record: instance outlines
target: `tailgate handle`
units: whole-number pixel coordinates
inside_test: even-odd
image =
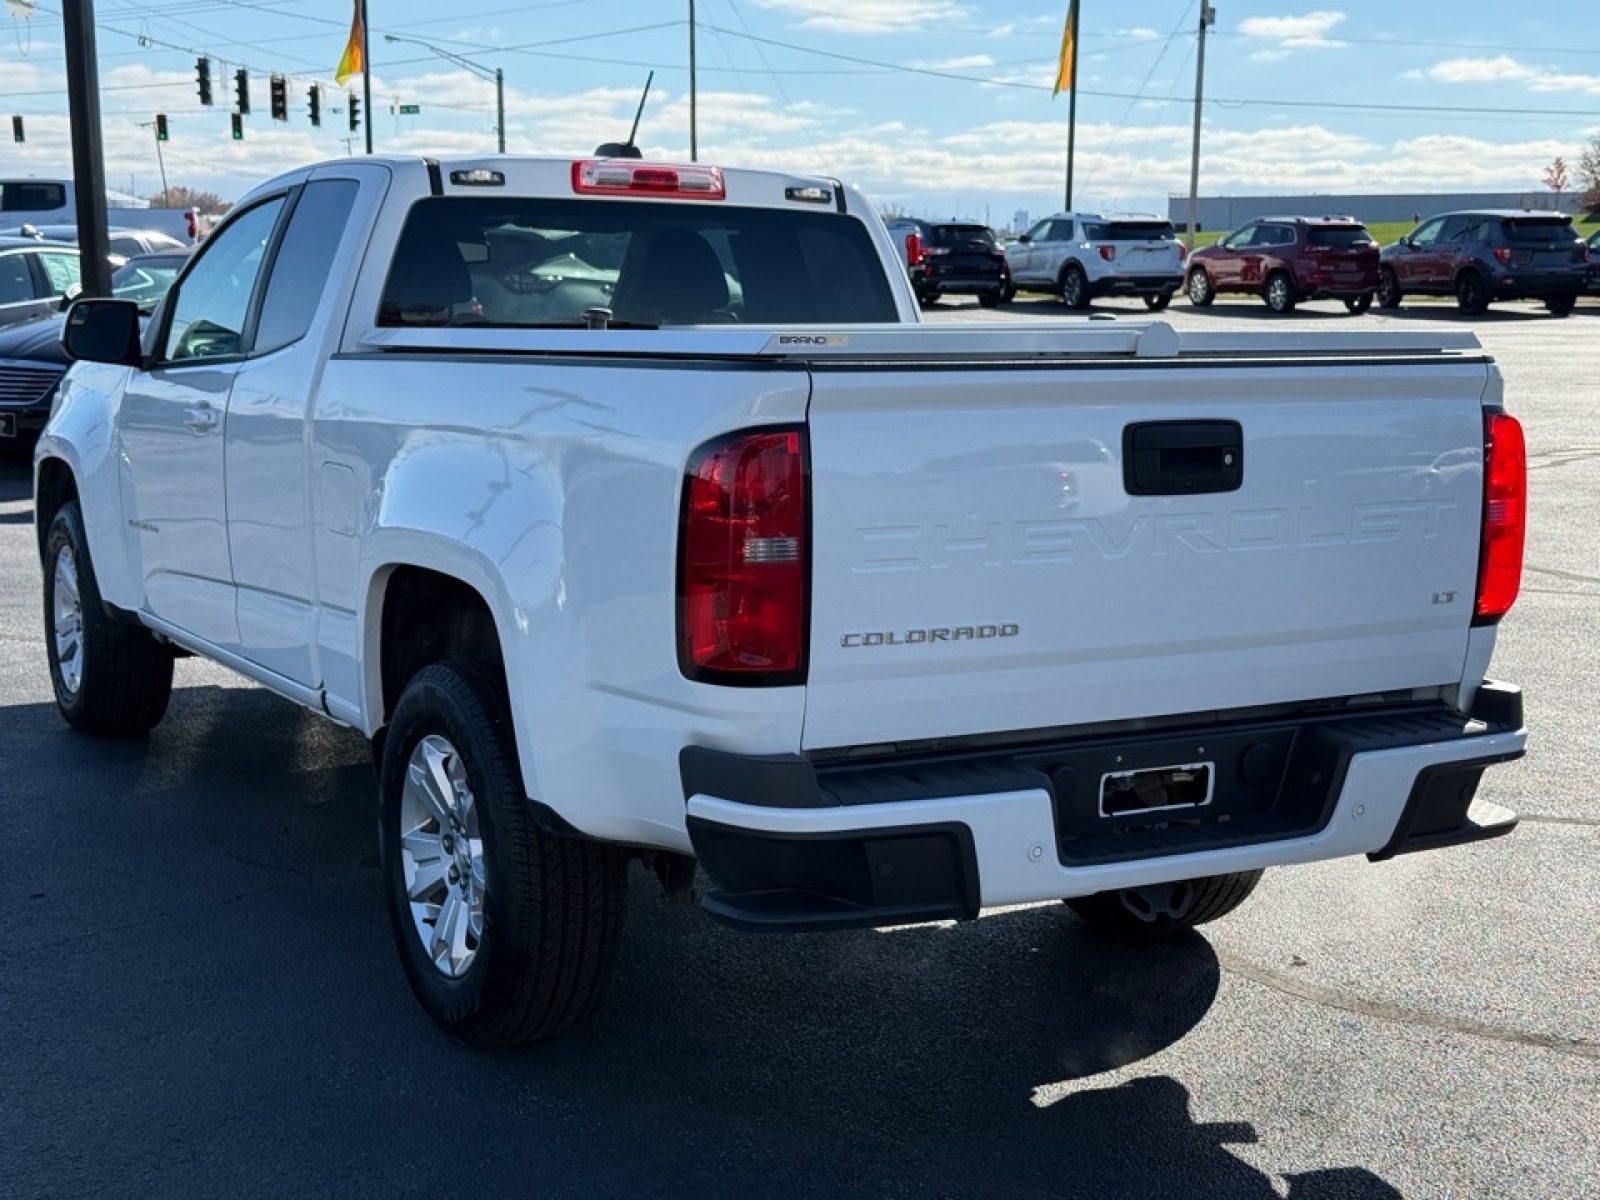
[[[1235,420],[1145,422],[1125,427],[1123,438],[1124,483],[1129,495],[1183,495],[1236,491],[1242,484],[1243,458],[1242,428]]]

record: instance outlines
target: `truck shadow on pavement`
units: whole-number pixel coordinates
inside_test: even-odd
[[[1275,1199],[1274,1181],[1226,1148],[1257,1141],[1249,1121],[1197,1121],[1179,1079],[1129,1070],[1180,1041],[1207,1017],[1221,981],[1217,955],[1200,934],[1139,946],[1098,936],[1057,905],[1004,912],[967,927],[754,937],[720,927],[691,907],[663,905],[651,879],[635,868],[626,943],[612,989],[597,1019],[562,1041],[517,1052],[479,1056],[449,1041],[413,1005],[394,957],[377,874],[373,780],[365,741],[253,687],[183,686],[198,665],[183,662],[169,715],[148,738],[98,742],[69,732],[48,703],[0,709],[11,741],[0,790],[0,817],[24,842],[47,831],[52,853],[19,856],[0,882],[0,952],[12,964],[4,1007],[14,1053],[0,1089],[22,1192],[161,1194],[476,1194],[602,1197],[1091,1197],[1095,1200]],[[1341,1168],[1288,1178],[1291,1200],[1387,1200],[1401,1193],[1363,1168]]]

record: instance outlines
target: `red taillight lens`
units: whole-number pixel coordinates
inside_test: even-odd
[[[808,545],[807,467],[804,436],[801,430],[764,430],[726,437],[699,449],[688,466],[682,524],[679,593],[679,659],[684,675],[697,681],[750,685],[803,683],[806,653],[806,596]]]
[[[1180,243],[1179,246],[1180,262],[1186,261],[1189,255],[1189,250],[1187,246]]]
[[[1499,619],[1511,608],[1519,593],[1524,550],[1526,517],[1526,453],[1523,429],[1515,418],[1500,412],[1486,416],[1485,493],[1479,575],[1475,612],[1478,623],[1488,623]]]
[[[921,237],[914,231],[906,236],[905,242],[908,266],[921,265],[924,259],[924,252]]]
[[[1492,247],[1493,256],[1501,263],[1509,263],[1512,258],[1512,250],[1508,247],[1502,246]]]
[[[1114,261],[1116,252],[1115,247],[1108,245],[1098,247],[1098,252],[1101,258],[1106,261]]]

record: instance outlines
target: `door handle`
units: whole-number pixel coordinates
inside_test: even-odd
[[[1141,422],[1125,427],[1123,438],[1124,485],[1130,495],[1157,496],[1230,492],[1242,487],[1244,446],[1240,423],[1226,420]]]
[[[216,428],[219,418],[217,410],[206,404],[185,409],[185,424],[197,433],[206,433]]]

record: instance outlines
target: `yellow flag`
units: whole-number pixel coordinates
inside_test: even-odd
[[[362,20],[361,7],[361,0],[352,0],[353,4],[352,24],[348,42],[341,57],[335,75],[336,83],[342,86],[351,75],[364,73],[366,69],[365,56],[365,32]]]
[[[1057,74],[1052,97],[1060,94],[1063,90],[1070,91],[1074,84],[1074,70],[1075,64],[1079,0],[1070,0],[1063,33]]]

